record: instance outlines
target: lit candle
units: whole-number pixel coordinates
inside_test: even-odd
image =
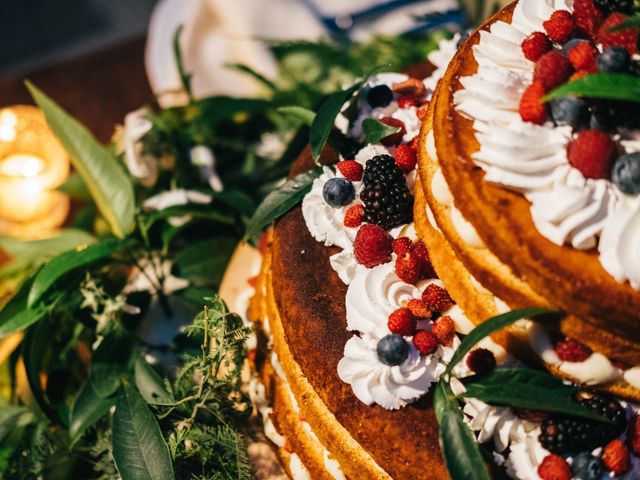
[[[67,196],[55,190],[69,175],[69,160],[65,150],[48,127],[43,114],[39,109],[29,106],[14,106],[0,110],[0,234],[32,238],[47,236],[64,222],[69,210],[69,201]]]

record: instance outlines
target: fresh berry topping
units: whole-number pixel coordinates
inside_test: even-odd
[[[640,415],[635,415],[629,422],[629,426],[627,432],[627,441],[629,448],[634,455],[640,456]]]
[[[556,353],[560,359],[560,360],[570,362],[583,362],[592,354],[592,350],[584,344],[572,339],[565,339],[556,343],[554,347]]]
[[[568,55],[569,51],[575,46],[581,43],[588,43],[588,40],[583,39],[579,38],[574,38],[563,44],[561,50],[562,54],[567,55]]]
[[[390,334],[379,340],[376,349],[379,360],[386,365],[390,366],[394,366],[402,364],[408,356],[409,350],[409,346],[402,336],[394,334]]]
[[[398,132],[390,135],[380,140],[381,144],[388,147],[397,145],[401,142],[403,138],[406,133],[406,129],[404,124],[401,120],[391,117],[387,116],[379,119],[379,122],[391,127],[395,127],[400,128]]]
[[[577,71],[579,72],[575,72],[570,76],[569,81],[571,82],[590,74],[590,72],[584,71]]]
[[[371,88],[367,93],[367,103],[373,108],[381,107],[385,107],[389,105],[393,99],[393,93],[390,88],[386,85],[379,85]]]
[[[355,189],[353,185],[349,180],[341,178],[330,178],[325,184],[323,188],[323,197],[326,203],[333,207],[338,208],[351,203],[355,196]]]
[[[363,180],[365,189],[361,192],[360,197],[365,207],[365,221],[376,224],[387,230],[411,222],[413,218],[413,198],[406,184],[406,180],[402,171],[396,164],[394,158],[388,155],[378,155],[367,161],[364,172]]]
[[[420,136],[418,135],[416,135],[409,143],[414,150],[417,151],[418,151],[420,143]]]
[[[573,72],[573,68],[570,61],[566,57],[556,50],[553,50],[542,55],[536,63],[534,71],[534,85],[536,80],[540,81],[546,89],[551,89],[565,82],[570,77]]]
[[[425,104],[420,106],[417,111],[416,114],[419,120],[423,121],[427,118],[429,105]]]
[[[619,439],[614,439],[604,447],[602,455],[602,461],[606,468],[616,475],[621,475],[627,472],[630,466],[630,459],[629,452],[625,444]]]
[[[537,470],[538,474],[542,480],[571,480],[572,474],[569,466],[562,456],[551,454],[544,458]]]
[[[417,106],[417,102],[415,98],[408,96],[403,96],[398,99],[398,105],[401,109],[413,107]]]
[[[393,91],[399,95],[406,96],[414,98],[418,98],[422,97],[427,93],[426,88],[424,84],[421,80],[414,78],[410,78],[402,82],[394,83],[392,86]]]
[[[604,131],[610,133],[615,133],[618,127],[635,129],[640,128],[640,115],[638,115],[637,103],[599,99],[601,100],[591,99],[591,117],[590,124],[591,128]]]
[[[617,149],[615,144],[609,135],[601,131],[595,130],[587,130],[579,133],[574,140],[570,142],[567,148],[569,163],[581,172],[587,178],[599,179],[600,178],[609,178],[612,165],[617,155]]]
[[[408,252],[403,255],[397,257],[395,265],[395,271],[397,276],[404,282],[415,285],[421,278],[422,269],[422,261],[417,258],[412,252]]]
[[[422,241],[419,240],[414,244],[412,249],[414,254],[420,259],[425,262],[431,265],[431,261],[426,247]]]
[[[519,112],[523,121],[541,125],[547,120],[547,106],[540,101],[545,94],[545,88],[541,81],[534,81],[524,92],[521,98],[519,106]]]
[[[455,335],[455,324],[452,319],[448,316],[443,316],[433,323],[432,328],[432,332],[436,337],[441,344],[445,346],[451,346]]]
[[[586,452],[582,452],[574,457],[571,467],[573,474],[573,478],[580,480],[600,480],[603,470],[602,463],[600,459]]]
[[[361,204],[357,204],[348,208],[345,214],[343,223],[346,227],[355,228],[361,225],[363,221],[364,211],[364,206]]]
[[[536,62],[542,55],[550,50],[553,46],[547,35],[541,32],[534,32],[527,37],[522,43],[521,46],[524,56],[529,60]]]
[[[337,163],[337,168],[344,177],[353,182],[362,180],[363,170],[363,166],[358,162],[354,160],[346,160]]]
[[[595,0],[595,4],[603,13],[608,14],[612,13],[617,12],[628,14],[632,13],[633,8],[634,4],[633,0]]]
[[[628,51],[624,48],[620,46],[613,46],[605,49],[603,51],[596,60],[597,68],[600,72],[609,73],[623,73],[628,70],[631,62],[631,58]]]
[[[466,363],[469,369],[475,373],[481,375],[489,373],[496,367],[496,360],[494,355],[490,350],[483,348],[478,348],[470,352],[467,358]]]
[[[412,314],[409,309],[405,307],[401,307],[393,312],[389,317],[387,325],[390,332],[396,334],[404,336],[410,336],[415,334],[417,325],[417,319]]]
[[[422,299],[426,306],[432,311],[442,313],[452,307],[454,303],[449,294],[445,289],[435,284],[429,284],[422,294]]]
[[[368,268],[372,268],[378,265],[391,261],[392,247],[391,249],[392,238],[389,234],[377,225],[365,224],[358,229],[354,243],[354,254],[358,262]]]
[[[550,19],[542,23],[548,36],[552,41],[562,43],[566,42],[570,37],[574,29],[574,22],[572,14],[565,10],[558,10],[552,13]]]
[[[421,299],[412,299],[407,302],[406,306],[416,318],[421,319],[430,319],[433,313],[429,310]]]
[[[399,256],[403,256],[403,255],[412,251],[413,247],[413,243],[410,238],[405,236],[406,237],[400,237],[393,240],[392,245],[392,249],[394,253]]]
[[[623,192],[630,195],[636,195],[640,194],[640,153],[636,152],[622,155],[618,158],[613,167],[612,172],[612,180],[614,183]]]
[[[595,5],[593,0],[574,0],[573,9],[573,15],[575,24],[578,30],[589,39],[594,39],[599,26],[603,18],[603,14]]]
[[[596,58],[599,52],[594,46],[586,42],[582,42],[570,49],[567,56],[575,70],[579,71],[594,72],[597,70],[596,65]]]
[[[627,19],[626,15],[619,13],[613,13],[607,17],[598,30],[598,41],[605,47],[620,46],[626,49],[631,56],[637,51],[638,29],[630,28],[615,32],[611,32],[610,30]]]
[[[406,173],[410,172],[414,170],[417,162],[417,158],[416,151],[409,145],[400,145],[396,148],[395,155],[395,160],[397,165]]]
[[[560,454],[570,452],[590,451],[599,446],[603,446],[608,442],[617,437],[626,429],[626,415],[625,411],[616,400],[602,395],[594,395],[589,398],[585,398],[578,401],[579,404],[613,421],[613,425],[601,422],[558,414],[554,414],[542,423],[539,439],[543,447],[552,452]]]
[[[424,330],[420,330],[413,336],[413,343],[422,356],[433,354],[438,349],[439,345],[438,340],[434,334],[428,331]]]
[[[556,125],[568,125],[577,130],[589,124],[590,114],[586,102],[580,98],[568,97],[556,98],[549,103],[549,108],[551,116]]]

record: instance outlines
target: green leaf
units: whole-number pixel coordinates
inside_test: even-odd
[[[70,197],[74,199],[86,201],[92,201],[91,193],[88,188],[82,177],[76,173],[72,173],[69,177],[64,183],[56,189],[66,194]]]
[[[230,237],[217,237],[188,245],[176,255],[174,262],[179,277],[188,279],[193,285],[218,285],[221,280],[227,264],[237,244],[237,239]]]
[[[224,65],[227,66],[226,67],[237,70],[250,76],[265,86],[272,91],[276,91],[277,89],[276,85],[271,81],[263,75],[259,73],[254,69],[244,64],[234,63]]]
[[[322,167],[318,167],[313,170],[300,174],[284,183],[269,194],[260,205],[249,222],[246,232],[247,237],[253,239],[257,238],[263,229],[276,219],[283,215],[299,203],[310,190],[314,180],[322,174]]]
[[[469,427],[463,420],[457,399],[452,393],[448,384],[441,380],[436,386],[434,394],[434,408],[440,431],[440,444],[449,474],[454,479],[477,480],[490,480],[491,478],[488,472],[477,441]]]
[[[115,398],[102,398],[96,392],[91,382],[88,379],[83,385],[77,395],[71,408],[70,417],[69,433],[71,437],[72,445],[82,438],[83,434],[91,427],[108,413],[110,408],[115,402]]]
[[[226,96],[214,96],[195,101],[193,105],[200,110],[200,115],[205,119],[208,124],[213,124],[225,120],[231,119],[237,114],[263,112],[274,107],[271,101],[259,99],[230,97]]]
[[[540,308],[524,308],[522,309],[514,310],[494,317],[487,320],[476,327],[466,336],[462,340],[460,345],[452,357],[443,375],[445,378],[449,376],[452,370],[473,347],[480,341],[491,334],[508,326],[523,318],[530,318],[542,315],[557,314],[561,312],[555,310]]]
[[[89,372],[89,377],[96,394],[103,398],[109,397],[117,390],[123,380],[131,377],[133,371],[134,339],[129,335],[119,331],[113,331],[104,338],[92,356]]]
[[[170,480],[175,479],[169,450],[156,419],[142,397],[135,389],[125,382],[119,393],[116,403],[116,408],[113,419],[113,457],[119,473],[123,480]]]
[[[55,325],[51,318],[47,318],[27,330],[23,343],[23,349],[22,353],[27,380],[35,401],[39,408],[48,418],[57,423],[61,423],[62,420],[42,389],[41,380],[41,373],[43,369],[44,358],[51,347],[51,338]]]
[[[175,404],[175,400],[172,394],[168,391],[164,382],[152,366],[147,363],[141,356],[135,358],[134,371],[135,385],[147,403],[157,405],[170,405]]]
[[[27,408],[22,406],[8,405],[0,405],[0,443],[2,443],[6,437],[10,434],[18,424],[22,416],[31,415]]]
[[[308,109],[302,107],[296,106],[284,106],[277,109],[277,112],[300,121],[303,124],[311,127],[315,118],[316,114],[312,111]]]
[[[23,330],[39,321],[50,311],[55,302],[46,306],[44,303],[39,303],[30,307],[28,305],[28,298],[32,285],[33,279],[30,279],[23,283],[18,291],[0,311],[0,338],[4,337],[15,332]]]
[[[636,14],[626,19],[624,22],[617,25],[609,30],[611,32],[616,32],[628,29],[640,28],[640,14]]]
[[[542,99],[546,102],[558,98],[568,96],[572,96],[640,102],[640,77],[617,73],[598,73],[587,75],[570,82],[564,84],[552,91]]]
[[[366,118],[362,124],[363,130],[367,143],[374,144],[379,143],[383,139],[400,131],[400,127],[394,127],[386,125],[372,118]]]
[[[132,240],[107,239],[99,243],[87,247],[83,249],[77,249],[63,253],[54,258],[42,267],[35,276],[29,295],[28,305],[32,306],[52,287],[55,282],[68,273],[80,268],[86,268],[99,261],[132,244]]]
[[[191,83],[192,75],[187,73],[185,69],[181,48],[180,43],[180,39],[184,26],[185,25],[179,25],[174,34],[172,41],[172,47],[177,70],[180,78],[182,86],[191,101],[193,97],[192,94]]]
[[[82,177],[93,197],[99,210],[115,236],[122,238],[129,232],[133,223],[135,204],[133,185],[112,150],[100,145],[86,128],[68,114],[55,102],[27,80],[26,84],[37,105],[43,110],[50,128],[58,137],[70,156],[72,164]]]

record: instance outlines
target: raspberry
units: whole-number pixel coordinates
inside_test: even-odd
[[[346,160],[337,163],[337,168],[342,174],[346,178],[351,181],[359,181],[362,179],[363,171],[363,166],[355,160]]]
[[[421,136],[417,135],[409,142],[409,145],[416,151],[418,151],[419,147],[420,137]]]
[[[392,86],[392,90],[397,94],[403,96],[407,96],[415,99],[424,96],[426,93],[426,88],[424,84],[421,80],[414,78],[410,78],[402,82],[394,83]]]
[[[550,50],[553,46],[547,35],[541,32],[535,32],[530,35],[522,42],[521,46],[524,56],[529,60],[536,62],[542,55]]]
[[[603,448],[602,461],[606,468],[613,472],[616,476],[624,474],[629,470],[630,464],[630,458],[628,449],[620,439],[614,439]]]
[[[596,59],[599,53],[597,49],[587,42],[581,42],[569,50],[568,54],[568,58],[576,71],[583,71],[592,73],[597,71],[596,63]]]
[[[546,104],[542,103],[540,99],[546,94],[544,85],[539,81],[534,81],[524,92],[521,98],[519,106],[519,112],[523,121],[540,125],[544,124],[548,116],[548,112]]]
[[[396,133],[390,135],[382,139],[381,139],[380,143],[385,146],[396,146],[402,141],[403,137],[406,133],[406,129],[404,123],[400,120],[389,116],[378,119],[379,122],[392,127],[398,127],[400,130]]]
[[[396,260],[395,269],[396,275],[404,282],[415,285],[421,276],[422,268],[422,263],[412,252],[407,252],[402,256],[398,256]]]
[[[553,50],[541,56],[536,63],[534,71],[534,84],[536,79],[541,81],[545,88],[549,90],[564,83],[570,77],[573,72],[573,68],[569,60],[561,53],[555,50]]]
[[[401,109],[413,107],[417,106],[417,102],[416,102],[415,98],[408,96],[403,96],[398,99],[398,105]]]
[[[543,25],[550,39],[555,42],[564,43],[569,39],[574,29],[574,20],[572,14],[565,10],[558,10],[553,12],[549,20],[545,21]]]
[[[579,133],[574,140],[569,143],[567,148],[569,163],[576,168],[581,171],[586,178],[609,178],[612,166],[617,155],[617,149],[615,144],[609,135],[599,130],[587,130]]]
[[[592,353],[590,348],[572,339],[565,339],[556,343],[554,347],[557,355],[562,361],[575,362],[581,362],[587,359]]]
[[[405,254],[409,252],[413,249],[413,244],[412,240],[408,237],[400,237],[393,240],[392,245],[392,249],[394,253],[399,256],[403,256]]]
[[[377,225],[367,224],[363,224],[357,232],[354,244],[354,253],[357,261],[368,268],[372,268],[381,264],[388,263],[391,259],[392,247],[391,249],[392,238],[389,234]]]
[[[390,332],[396,334],[404,336],[409,336],[414,335],[417,325],[417,319],[412,314],[408,308],[402,307],[393,312],[389,317],[387,325]]]
[[[398,166],[406,173],[410,172],[415,169],[417,161],[416,151],[409,145],[400,145],[396,148],[395,155],[395,161]]]
[[[467,358],[466,363],[470,370],[477,374],[482,375],[489,373],[496,367],[496,360],[494,354],[490,350],[483,348],[477,348],[479,349],[472,350]]]
[[[634,415],[629,422],[627,433],[627,441],[629,448],[634,455],[640,456],[640,415]]]
[[[357,204],[352,206],[346,211],[343,222],[346,227],[355,228],[361,225],[363,220],[364,212],[364,206],[361,204]]]
[[[607,17],[598,30],[598,41],[603,44],[604,47],[620,46],[626,49],[632,57],[636,53],[637,49],[638,29],[631,28],[615,32],[610,32],[609,30],[626,20],[627,16],[621,13],[613,13]]]
[[[419,319],[427,319],[431,318],[432,312],[425,306],[424,302],[420,299],[412,299],[407,302],[406,306],[414,316]]]
[[[599,26],[603,18],[603,14],[595,5],[593,0],[574,0],[573,7],[573,15],[575,24],[580,33],[592,40],[595,38]]]
[[[428,309],[432,311],[441,313],[449,309],[454,303],[446,290],[435,284],[429,284],[422,294],[422,299]]]
[[[447,316],[443,316],[436,321],[432,326],[432,332],[436,337],[441,344],[445,346],[451,346],[452,343],[455,336],[455,325],[451,317]]]
[[[427,249],[421,241],[418,241],[413,247],[413,252],[422,262],[422,278],[438,278],[434,270],[431,262],[429,256]]]
[[[422,356],[433,354],[437,349],[439,345],[438,340],[434,334],[426,330],[420,330],[413,336],[413,344],[418,350]]]
[[[540,465],[537,470],[538,474],[542,480],[570,480],[572,476],[571,469],[563,457],[555,454],[550,454],[544,458],[543,462]]]
[[[428,106],[429,108],[428,102],[427,104],[420,106],[417,111],[416,114],[419,120],[423,121],[427,118],[428,114]]]

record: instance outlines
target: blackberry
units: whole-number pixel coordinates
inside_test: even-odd
[[[367,93],[367,103],[373,108],[381,107],[385,107],[389,105],[393,99],[393,92],[388,86],[383,84],[371,88]]]
[[[634,0],[595,0],[595,5],[606,15],[616,12],[627,14],[632,13],[634,5]]]
[[[602,130],[608,133],[614,133],[617,128],[628,128],[633,129],[640,128],[640,108],[638,103],[633,102],[609,100],[593,100],[592,104],[590,125],[592,129]]]
[[[615,399],[599,395],[593,395],[592,397],[579,400],[579,404],[603,415],[614,421],[613,425],[586,419],[555,414],[542,422],[539,439],[543,447],[552,452],[560,454],[570,452],[577,452],[590,451],[597,447],[602,446],[623,433],[627,423],[625,411]]]
[[[364,221],[368,223],[376,224],[386,230],[411,222],[413,218],[413,197],[408,188],[402,170],[397,166],[393,157],[386,155],[377,155],[366,162],[363,178],[364,188],[360,195],[365,208]]]

